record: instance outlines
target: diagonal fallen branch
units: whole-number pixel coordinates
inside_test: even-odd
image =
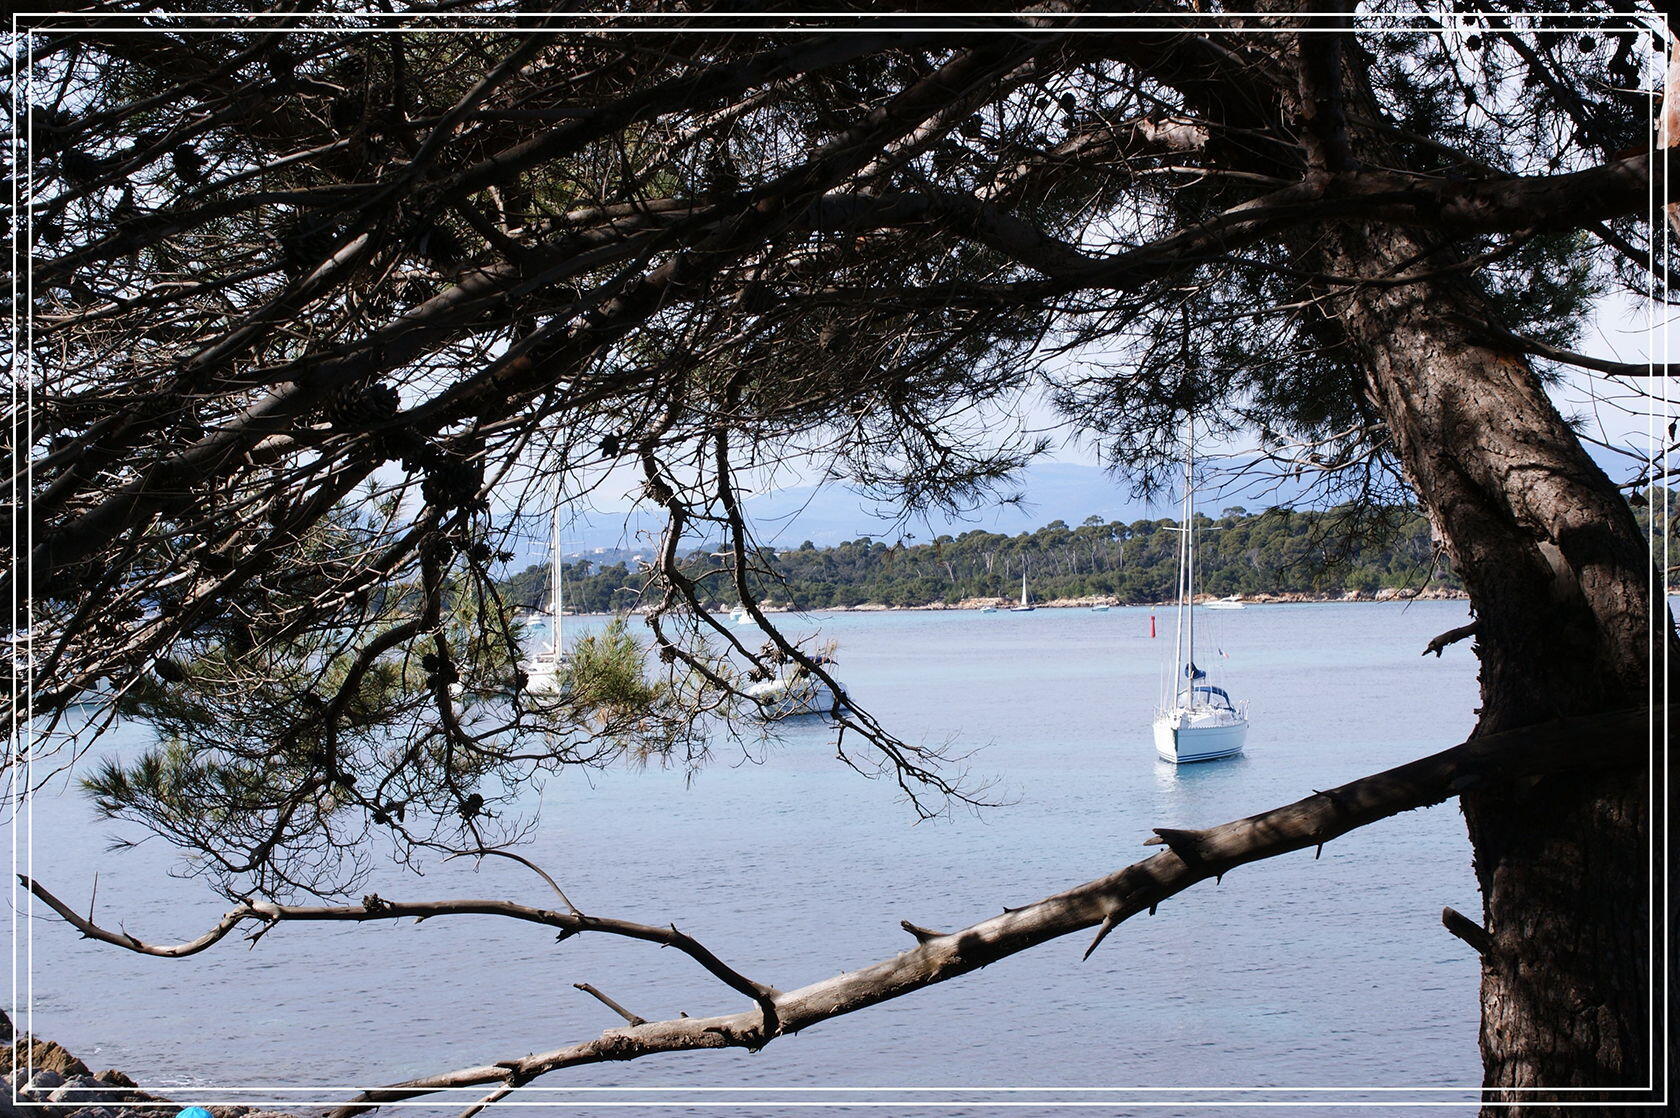
[[[681,1018],[610,1029],[596,1038],[551,1051],[371,1089],[331,1113],[333,1118],[348,1118],[379,1106],[451,1088],[522,1083],[563,1068],[669,1052],[734,1047],[759,1048],[769,1040],[963,974],[1058,937],[1100,925],[1098,941],[1120,922],[1197,883],[1241,865],[1315,846],[1392,815],[1445,801],[1467,787],[1590,769],[1636,766],[1649,763],[1650,728],[1666,711],[1639,708],[1595,716],[1571,718],[1486,736],[1247,818],[1200,830],[1158,828],[1148,842],[1168,849],[1101,878],[948,934],[933,935],[893,958],[786,992],[772,991],[731,972],[725,982],[759,1002],[759,1008],[705,1018]],[[197,940],[169,947],[150,946],[128,934],[98,928],[30,879],[22,882],[85,935],[142,953],[178,957],[199,952],[221,939],[243,920],[362,920],[472,913],[503,915],[561,927],[563,936],[581,930],[611,931],[681,947],[692,955],[699,944],[675,942],[664,929],[535,909],[500,901],[399,903],[372,898],[373,906],[291,907],[247,900]]]

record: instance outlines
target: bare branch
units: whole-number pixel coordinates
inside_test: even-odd
[[[1452,934],[1466,942],[1480,955],[1487,956],[1492,948],[1492,938],[1485,929],[1449,906],[1442,909],[1442,925]]]
[[[1462,626],[1458,627],[1443,633],[1431,639],[1421,655],[1428,655],[1433,652],[1439,659],[1445,647],[1473,636],[1479,631],[1480,625],[1479,619]]]
[[[639,1026],[647,1023],[646,1019],[628,1010],[590,984],[586,983],[573,983],[574,987],[592,996],[621,1016],[632,1026]]]
[[[18,875],[21,883],[85,936],[143,954],[176,959],[196,954],[219,942],[244,922],[349,922],[392,921],[405,918],[420,920],[456,915],[494,915],[559,929],[559,940],[587,932],[609,934],[671,947],[683,952],[731,988],[764,1004],[776,998],[776,989],[748,978],[729,966],[697,940],[672,925],[663,927],[573,913],[563,913],[499,900],[467,900],[412,902],[393,901],[372,893],[356,905],[295,906],[248,898],[224,915],[211,930],[193,940],[173,945],[151,945],[124,931],[111,931],[86,919],[42,885],[25,875]]]

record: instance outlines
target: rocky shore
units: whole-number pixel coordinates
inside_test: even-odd
[[[1372,593],[1352,589],[1338,594],[1283,593],[1242,595],[1244,605],[1401,601],[1412,600],[1465,600],[1468,596],[1462,591],[1432,587],[1421,590],[1385,588]],[[817,612],[868,612],[973,610],[989,607],[1004,609],[1014,605],[1015,598],[967,598],[955,603],[933,603],[911,606],[889,606],[877,603],[865,603],[849,607],[825,607]],[[1109,597],[1092,596],[1035,601],[1036,609],[1087,608],[1094,606],[1165,608],[1177,604],[1172,602],[1121,602]],[[1196,600],[1203,603],[1216,600],[1216,595],[1202,594]],[[765,612],[784,612],[784,607],[768,607]]]
[[[116,1069],[93,1073],[84,1062],[53,1041],[14,1035],[13,1025],[4,1012],[0,1010],[0,1118],[176,1118],[184,1107],[195,1104],[175,1101],[140,1090],[131,1078]],[[214,1118],[296,1118],[292,1114],[250,1106],[213,1105],[205,1107]]]

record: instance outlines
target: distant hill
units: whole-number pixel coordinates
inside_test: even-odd
[[[1007,535],[1027,531],[1059,519],[1075,524],[1094,514],[1106,521],[1136,519],[1159,511],[1131,497],[1108,473],[1099,467],[1046,461],[1023,470],[1018,484],[1005,489],[1006,495],[1017,491],[1022,496],[1018,503],[992,503],[959,519],[941,516],[899,523],[882,514],[892,512],[875,505],[853,491],[837,485],[821,488],[806,486],[756,496],[745,503],[764,545],[795,548],[806,539],[821,547],[859,538],[928,540],[943,534],[957,535],[976,528]]]
[[[1171,599],[1177,582],[1180,535],[1160,528],[1165,519],[1139,515],[1130,522],[1081,517],[1072,525],[1059,518],[1031,533],[967,528],[954,538],[908,542],[855,539],[828,547],[805,541],[770,546],[780,578],[757,585],[754,594],[764,601],[803,610],[863,606],[912,607],[1014,598],[1026,573],[1036,600],[1158,602]],[[1385,509],[1386,532],[1348,505],[1329,510],[1302,512],[1279,509],[1210,518],[1197,513],[1199,588],[1214,595],[1373,596],[1385,590],[1457,589],[1451,574],[1438,564],[1427,519],[1414,506]],[[567,600],[584,613],[634,609],[644,575],[630,557],[619,552],[568,559]],[[547,566],[541,563],[509,576],[502,588],[506,601],[535,606],[546,594]],[[713,575],[698,587],[703,603],[728,607],[739,597],[732,584]],[[718,566],[702,549],[682,560],[695,575]]]
[[[1025,571],[1036,600],[1096,600],[1139,603],[1169,600],[1176,591],[1178,535],[1161,527],[1177,520],[1171,510],[1152,510],[1130,516],[1059,516],[1032,531],[959,526],[948,540],[851,537],[839,544],[819,544],[805,537],[765,543],[782,578],[757,589],[763,600],[804,610],[865,605],[907,607],[1013,598]],[[1284,507],[1243,511],[1233,504],[1211,516],[1199,512],[1198,587],[1209,595],[1289,595],[1313,597],[1373,596],[1398,590],[1458,591],[1459,585],[1435,546],[1428,521],[1416,506],[1295,511]],[[634,609],[643,575],[632,551],[611,549],[568,559],[567,601],[584,613]],[[1636,521],[1653,533],[1657,554],[1667,554],[1666,527],[1680,517],[1680,493],[1654,486],[1631,500]],[[507,602],[536,606],[546,595],[547,563],[512,569],[502,585]],[[704,603],[730,607],[738,596],[725,580],[713,578],[700,587]],[[717,567],[701,548],[681,561],[700,568]],[[1077,484],[1082,467],[1071,467],[1063,475]]]
[[[807,540],[821,548],[864,537],[894,543],[924,541],[975,529],[1004,534],[1029,532],[1060,519],[1073,527],[1094,515],[1107,522],[1131,522],[1141,518],[1178,516],[1176,499],[1154,504],[1132,498],[1125,483],[1095,465],[1041,460],[1023,469],[1004,494],[1020,493],[1022,500],[1014,503],[992,503],[962,518],[938,517],[901,524],[890,517],[891,512],[841,484],[796,486],[748,496],[744,503],[763,546],[792,549]],[[646,552],[657,543],[663,520],[646,510],[633,512],[626,502],[599,510],[572,509],[573,519],[564,532],[566,551],[590,554],[599,548]],[[1198,496],[1198,510],[1218,518],[1227,507],[1243,507],[1255,512],[1277,505],[1289,505],[1302,496],[1302,482],[1286,483],[1263,495]],[[539,542],[517,549],[510,570],[547,556]],[[1625,470],[1625,464],[1600,451],[1600,463],[1608,469]]]
[[[1028,467],[1005,493],[1019,492],[1023,498],[1018,503],[993,503],[961,519],[943,517],[899,523],[883,513],[891,512],[840,484],[792,487],[750,496],[744,503],[762,545],[778,548],[796,548],[805,540],[823,548],[864,537],[892,542],[930,540],[942,534],[957,535],[976,528],[1013,536],[1061,519],[1075,526],[1094,514],[1105,521],[1124,521],[1171,513],[1171,509],[1132,499],[1123,486],[1098,466],[1043,461]],[[662,523],[656,515],[624,508],[577,512],[563,535],[566,553],[595,554],[597,549],[628,554],[648,551],[656,541]],[[516,570],[546,557],[539,542],[520,547],[508,568]]]

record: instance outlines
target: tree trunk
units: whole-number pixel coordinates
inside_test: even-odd
[[[1402,466],[1443,539],[1478,615],[1482,702],[1478,734],[1649,702],[1651,656],[1673,639],[1672,625],[1652,622],[1667,613],[1648,548],[1620,492],[1586,454],[1523,357],[1480,342],[1469,320],[1492,315],[1471,287],[1455,280],[1333,292],[1338,319],[1366,369],[1368,395],[1386,420]],[[1602,1089],[1646,1086],[1661,1070],[1652,1058],[1650,789],[1644,772],[1471,788],[1462,796],[1492,945],[1483,958],[1481,1039],[1488,1115],[1598,1113],[1598,1108],[1568,1104],[1609,1099],[1649,1101],[1654,1096]],[[1331,232],[1323,246],[1327,272],[1373,278],[1417,269],[1428,245],[1403,229],[1345,226]]]

